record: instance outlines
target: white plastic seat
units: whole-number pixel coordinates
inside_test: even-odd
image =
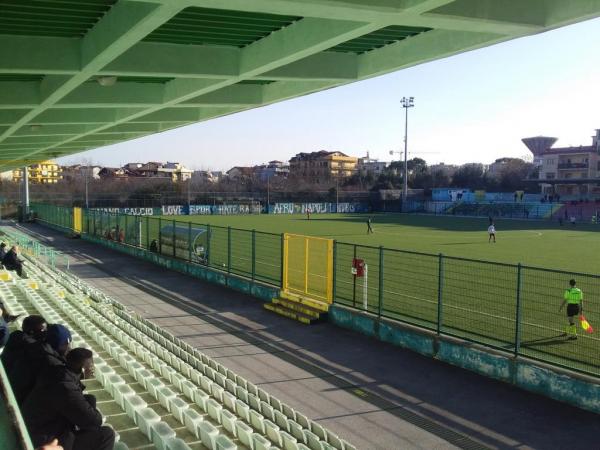
[[[272,407],[267,403],[263,401],[262,400],[260,410],[264,417],[272,421],[274,421],[274,411]]]
[[[194,397],[195,391],[197,388],[195,384],[188,380],[186,380],[181,383],[181,390],[186,397],[192,401],[194,401]]]
[[[206,402],[206,411],[209,416],[214,420],[220,424],[222,405],[215,400],[211,398]]]
[[[323,450],[323,448],[319,439],[317,435],[310,431],[306,430],[304,430],[304,434],[306,439],[306,445],[312,450]]]
[[[170,400],[176,397],[176,393],[171,389],[169,387],[163,386],[165,387],[162,387],[157,390],[158,394],[157,398],[159,402],[164,408],[168,410],[169,408],[169,404]]]
[[[182,399],[178,397],[172,397],[169,402],[169,410],[178,421],[184,424],[184,412],[189,408],[189,404]]]
[[[288,405],[284,403],[281,403],[281,407],[280,409],[283,414],[288,418],[294,420],[295,420],[295,416],[296,414],[294,410]]]
[[[244,403],[240,400],[236,400],[236,414],[241,418],[247,422],[249,422],[249,416],[250,408]]]
[[[219,402],[222,402],[223,397],[223,393],[226,392],[222,387],[215,383],[213,383],[211,387],[211,392],[212,396],[216,398]]]
[[[149,393],[155,398],[158,399],[158,390],[165,386],[164,385],[164,384],[160,379],[156,378],[151,378],[147,380],[146,384],[146,388]]]
[[[239,441],[245,446],[253,450],[253,431],[251,427],[244,422],[240,420],[235,422],[236,428],[236,435]]]
[[[173,374],[171,378],[171,382],[177,390],[182,391],[182,384],[187,381],[188,381],[185,376],[178,372],[177,372]]]
[[[264,418],[261,414],[254,410],[249,410],[249,422],[253,428],[259,432],[259,433],[264,434],[265,432]]]
[[[199,414],[195,409],[187,408],[183,413],[184,419],[184,423],[187,429],[191,432],[198,438],[200,437],[200,433],[199,428],[200,424],[203,422],[203,418],[201,414]]]
[[[224,392],[223,395],[223,400],[222,402],[225,407],[231,411],[236,411],[236,397],[232,394],[228,392]]]
[[[127,384],[121,384],[116,387],[114,391],[114,397],[117,404],[123,409],[125,409],[125,398],[130,397],[135,395],[135,391]]]
[[[216,441],[216,450],[237,450],[237,446],[227,437],[224,435],[218,435]]]
[[[142,433],[151,439],[151,435],[152,427],[161,420],[159,415],[151,408],[143,408],[136,411],[136,423]]]
[[[116,374],[110,374],[106,379],[105,389],[114,397],[115,395],[115,390],[119,385],[123,385],[125,384],[125,380],[120,376]]]
[[[176,438],[169,440],[166,444],[166,450],[191,450],[191,446],[190,448],[182,439],[178,438]]]
[[[339,450],[345,450],[344,445],[341,439],[335,434],[325,429],[326,433],[326,441],[330,444],[335,448]]]
[[[263,436],[257,433],[252,434],[253,449],[256,450],[271,450],[271,445],[270,441]]]
[[[152,437],[151,439],[154,444],[158,450],[167,450],[167,442],[175,438],[176,434],[174,430],[165,422],[160,421],[153,425],[151,433]]]
[[[135,395],[125,397],[124,401],[125,405],[125,411],[127,415],[135,421],[136,421],[136,411],[140,410],[147,407],[147,403],[139,395]]]
[[[155,378],[154,374],[150,371],[146,369],[140,369],[142,370],[137,370],[135,373],[135,377],[138,382],[139,383],[146,389],[147,389],[147,385],[150,379],[151,379]]]
[[[113,368],[107,365],[96,368],[95,372],[95,376],[98,381],[99,381],[105,388],[107,384],[107,380],[108,376],[116,374]]]
[[[322,426],[315,422],[311,422],[311,425],[310,430],[321,440],[326,440],[326,433]]]
[[[288,421],[287,417],[277,410],[274,410],[274,412],[275,424],[285,431],[289,431],[289,428]]]
[[[289,429],[290,434],[300,443],[304,443],[306,442],[306,438],[304,435],[303,431],[303,427],[296,422],[292,420],[288,421]]]
[[[238,394],[237,397],[244,401],[253,409],[258,410],[256,411],[261,411],[261,405],[260,401],[258,397],[252,394],[248,394],[246,390],[238,386],[238,391],[237,389]],[[243,394],[240,397],[239,393]],[[245,401],[244,399],[244,395],[246,399]]]
[[[206,421],[202,421],[199,426],[200,433],[200,437],[202,444],[210,450],[216,450],[216,439],[219,434],[218,430],[213,425]]]
[[[285,450],[298,450],[297,440],[289,434],[284,431],[280,431],[280,435],[282,440],[282,449]]]
[[[268,419],[263,421],[265,433],[264,433],[267,437],[269,439],[273,442],[278,446],[282,446],[282,439],[280,433],[280,428]]]
[[[232,435],[236,437],[236,429],[235,424],[238,418],[234,414],[226,409],[223,409],[220,411],[221,415],[220,422],[224,429]]]
[[[207,410],[207,402],[209,398],[208,394],[202,390],[201,389],[197,389],[194,393],[194,401],[205,413]]]

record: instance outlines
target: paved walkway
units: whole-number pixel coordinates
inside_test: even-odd
[[[362,449],[479,449],[483,448],[520,449],[587,449],[597,447],[600,434],[600,417],[549,399],[516,389],[510,386],[328,324],[307,327],[264,310],[260,301],[252,297],[195,279],[84,241],[66,238],[61,234],[36,225],[28,225],[28,231],[71,257],[71,270],[77,275],[222,363]]]

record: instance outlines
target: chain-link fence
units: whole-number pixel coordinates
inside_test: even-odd
[[[600,276],[453,257],[396,250],[335,242],[335,301],[344,305],[433,330],[440,334],[451,335],[505,351],[600,376],[600,338],[595,334],[584,333],[579,324],[579,317],[574,317],[578,330],[577,340],[566,335],[566,327],[569,323],[565,307],[559,309],[570,280],[575,279],[578,287],[584,292],[583,308],[585,316],[592,325],[600,323]],[[357,274],[354,260],[364,269]]]

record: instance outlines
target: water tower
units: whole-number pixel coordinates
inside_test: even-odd
[[[554,137],[538,136],[537,137],[523,138],[522,141],[532,153],[534,156],[534,165],[541,165],[542,159],[542,154],[547,150],[551,148],[558,139]]]

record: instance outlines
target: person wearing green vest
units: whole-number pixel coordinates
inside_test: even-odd
[[[580,289],[576,287],[576,281],[572,278],[569,283],[571,287],[564,291],[564,298],[559,310],[560,312],[567,303],[567,313],[569,324],[566,328],[564,336],[569,336],[569,339],[577,339],[577,328],[575,324],[575,319],[583,310],[583,293]]]

